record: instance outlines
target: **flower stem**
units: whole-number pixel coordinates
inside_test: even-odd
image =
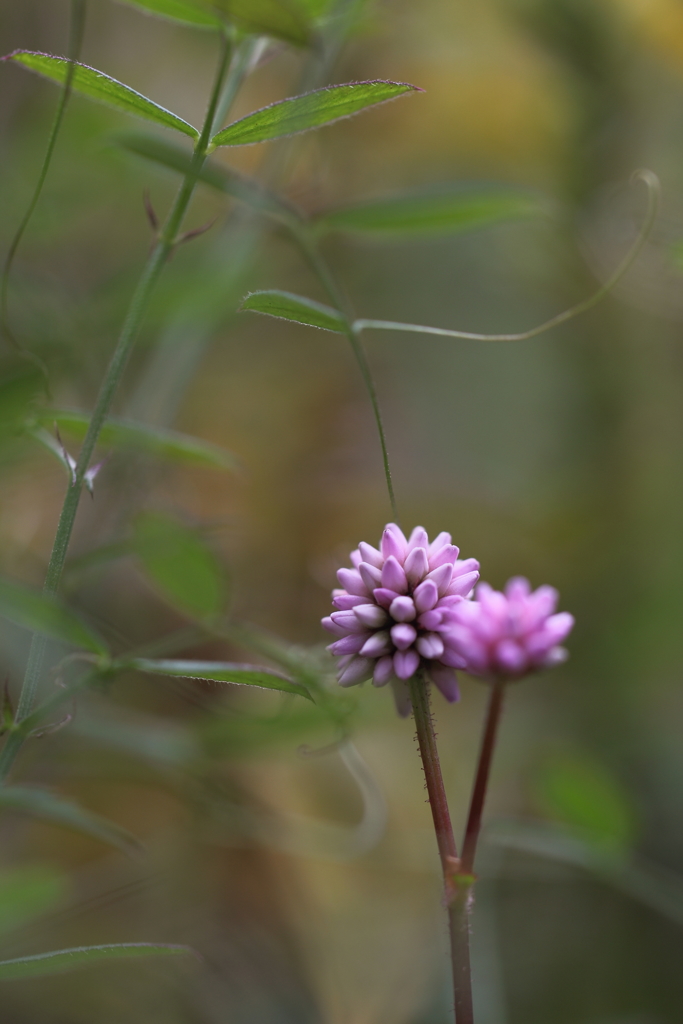
[[[75,63],[79,58],[84,35],[86,15],[86,0],[71,0],[68,54],[69,63],[42,165],[30,202],[11,241],[2,272],[0,287],[0,324],[5,335],[21,355],[36,363],[47,378],[47,371],[41,359],[24,348],[11,329],[9,322],[8,305],[8,292],[11,269],[19,246],[37,205],[48,174],[57,141],[71,94]]]
[[[467,893],[457,886],[460,867],[441,770],[430,703],[429,685],[424,676],[415,676],[410,680],[409,685],[417,736],[441,863],[444,882],[445,897],[448,904],[452,970],[456,1024],[472,1024],[472,1006],[468,932],[463,930],[463,914],[460,909],[460,903],[467,900]]]
[[[156,282],[175,244],[208,151],[223,90],[234,92],[236,77],[239,82],[249,66],[244,57],[244,49],[253,50],[254,41],[248,38],[236,51],[230,63],[231,45],[228,37],[223,37],[215,79],[203,127],[196,144],[192,162],[156,243],[147,261],[133,296],[113,355],[100,390],[74,473],[74,479],[67,490],[47,571],[44,592],[53,596],[58,589],[81,495],[83,482],[97,441],[136,340]],[[30,714],[42,669],[46,639],[34,633],[15,719],[17,725]],[[6,778],[23,739],[19,733],[11,735],[0,756],[0,780]]]
[[[463,874],[471,874],[473,870],[477,844],[481,827],[482,815],[498,727],[502,709],[505,685],[501,680],[495,680],[492,685],[484,731],[465,832],[461,868]]]
[[[457,860],[457,852],[443,780],[437,746],[431,707],[429,685],[423,676],[414,676],[409,683],[411,699],[419,749],[424,769],[427,791],[433,819],[438,848],[445,877],[453,872],[453,860]]]
[[[481,827],[483,809],[504,695],[504,683],[496,679],[492,687],[465,832],[462,855],[454,895],[449,907],[449,918],[453,963],[456,1017],[457,1024],[474,1024],[472,993],[469,939],[475,877],[473,871],[477,844]]]
[[[398,524],[399,518],[391,471],[386,438],[382,416],[371,370],[361,341],[360,334],[353,326],[354,320],[348,307],[348,303],[317,246],[303,226],[291,224],[290,229],[291,233],[328,296],[345,320],[345,332],[357,363],[371,403],[379,438],[385,478],[393,519]]]

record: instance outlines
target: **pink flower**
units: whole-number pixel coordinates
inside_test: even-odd
[[[477,587],[475,601],[461,603],[450,609],[446,629],[448,647],[464,660],[470,673],[483,676],[518,678],[534,670],[552,666],[565,660],[568,652],[560,646],[574,626],[574,617],[566,612],[554,614],[558,596],[557,590],[549,586],[542,586],[532,593],[528,580],[518,577],[508,581],[504,593],[493,590],[488,584],[482,583]]]
[[[341,568],[337,574],[342,589],[333,590],[334,613],[322,620],[322,625],[338,638],[328,649],[339,658],[338,680],[342,686],[350,686],[371,679],[376,687],[391,683],[399,712],[404,715],[411,713],[407,681],[422,667],[445,697],[451,702],[459,699],[455,668],[465,668],[466,662],[448,642],[451,610],[469,598],[479,577],[479,563],[474,559],[458,560],[459,549],[451,544],[451,534],[441,533],[431,544],[423,527],[415,527],[408,540],[396,524],[388,524],[378,548],[362,542],[350,557],[353,568]]]

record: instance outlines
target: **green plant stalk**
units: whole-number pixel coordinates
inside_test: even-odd
[[[360,331],[356,330],[347,302],[317,246],[303,224],[294,221],[288,225],[291,234],[331,301],[344,318],[345,332],[358,366],[371,403],[379,438],[382,456],[384,473],[393,519],[398,525],[399,521],[398,510],[391,471],[385,431],[378,399],[371,371],[360,337]]]
[[[471,976],[469,958],[469,943],[463,940],[462,930],[456,930],[461,920],[454,911],[460,894],[453,884],[461,872],[441,769],[431,709],[429,683],[422,673],[408,681],[419,749],[424,771],[428,795],[442,868],[445,896],[449,909],[449,923],[456,1024],[471,1024]],[[470,1017],[467,1016],[467,995],[469,991]]]
[[[192,162],[157,241],[148,259],[132,299],[112,358],[100,391],[74,473],[74,478],[67,491],[58,526],[43,591],[53,596],[58,589],[74,524],[85,476],[102,427],[105,421],[137,336],[156,282],[174,246],[208,152],[224,83],[226,91],[235,92],[235,79],[241,82],[250,61],[244,59],[244,50],[253,51],[253,40],[248,39],[238,48],[230,63],[231,45],[225,36],[222,40],[218,67],[202,131],[195,147]],[[42,668],[46,641],[41,635],[34,634],[15,718],[17,725],[31,713]],[[21,733],[12,733],[0,754],[0,780],[5,780],[23,740]]]
[[[33,194],[28,206],[11,242],[2,272],[2,279],[0,287],[0,324],[5,335],[22,354],[36,363],[47,377],[46,369],[41,360],[26,350],[17,339],[9,326],[8,305],[8,293],[10,273],[17,251],[38,203],[46,180],[71,93],[74,71],[74,64],[79,58],[84,36],[87,0],[71,0],[68,54],[69,65],[49,138],[43,162]]]

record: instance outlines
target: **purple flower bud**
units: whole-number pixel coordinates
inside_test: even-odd
[[[418,619],[418,624],[421,628],[432,631],[442,624],[444,613],[441,609],[432,609],[421,614]]]
[[[344,589],[350,594],[369,597],[369,592],[358,571],[359,570],[342,568],[337,571],[337,576]]]
[[[451,668],[449,668],[435,661],[430,667],[429,672],[431,678],[447,701],[452,703],[456,702],[460,699],[460,695],[456,672]]]
[[[385,631],[377,631],[371,635],[360,649],[359,653],[364,657],[377,658],[390,654],[392,650],[391,638],[389,633]]]
[[[425,576],[429,570],[429,566],[426,549],[423,547],[412,548],[407,556],[404,565],[404,570],[408,580],[411,585],[416,586]]]
[[[389,620],[387,612],[376,604],[363,604],[355,607],[354,613],[361,624],[367,628],[378,629],[385,625]]]
[[[436,585],[439,596],[444,596],[451,581],[453,574],[453,564],[447,563],[431,571],[427,577],[427,579],[432,581]]]
[[[415,605],[418,611],[423,612],[433,609],[437,604],[439,597],[437,586],[433,580],[429,579],[419,584],[415,589],[414,596]]]
[[[407,552],[407,541],[401,529],[395,524],[388,524],[384,531],[380,546],[381,552],[385,559],[391,556],[395,557],[401,564],[404,560]]]
[[[332,613],[331,618],[334,624],[343,628],[345,633],[354,633],[367,632],[367,627],[363,626],[357,617],[354,610],[340,611]]]
[[[328,616],[322,619],[322,624],[324,628],[333,634],[339,637],[346,636],[348,631],[345,627],[334,622],[332,618]]]
[[[448,585],[446,592],[447,596],[456,596],[465,597],[469,595],[479,578],[479,572],[475,571],[458,576],[455,576]]]
[[[333,601],[334,607],[340,610],[346,610],[354,607],[363,604],[366,599],[361,596],[348,594],[346,591],[334,591]]]
[[[398,623],[391,628],[390,632],[391,638],[396,648],[400,651],[405,651],[413,644],[417,636],[417,632],[415,628],[408,623]]]
[[[338,679],[340,685],[348,687],[364,681],[370,678],[373,668],[373,661],[366,658],[356,657],[349,661],[342,671]]]
[[[482,583],[477,588],[475,602],[461,601],[448,610],[448,622],[444,636],[446,649],[441,661],[448,664],[454,652],[467,662],[468,671],[487,676],[517,678],[531,671],[557,664],[566,657],[566,652],[558,645],[569,635],[575,621],[569,613],[553,614],[558,596],[552,587],[542,587],[532,593],[528,581],[522,578],[509,580],[504,593],[493,590],[488,584]]]
[[[373,676],[373,682],[375,686],[382,686],[389,682],[393,676],[393,658],[390,656],[383,656],[376,661]]]
[[[368,633],[361,634],[356,634],[348,635],[335,642],[328,647],[332,654],[337,655],[358,654],[368,638]]]
[[[454,565],[457,560],[459,552],[459,548],[451,544],[446,544],[435,552],[429,556],[429,568],[433,570],[444,564],[449,564]]]
[[[398,592],[384,588],[376,588],[373,592],[373,596],[376,602],[383,608],[389,609],[392,602],[399,596]]]
[[[428,552],[430,558],[444,547],[452,543],[452,539],[450,534],[444,531],[438,534],[434,541],[429,545]]]
[[[391,683],[396,710],[400,717],[405,718],[411,714],[412,710],[412,703],[408,686],[402,679],[394,679]]]
[[[403,651],[397,651],[393,657],[394,672],[399,679],[407,680],[413,676],[419,667],[420,662],[420,658],[417,652],[413,648]]]
[[[420,547],[426,550],[429,545],[429,541],[427,533],[423,527],[417,526],[413,530],[408,541],[408,550],[409,552]]]
[[[393,600],[390,606],[389,611],[390,616],[397,622],[412,622],[416,617],[416,608],[412,598],[405,596],[399,596]]]
[[[357,568],[363,581],[368,590],[371,591],[382,583],[382,574],[380,569],[362,561]]]
[[[359,545],[359,551],[362,557],[362,560],[377,568],[381,569],[384,562],[384,557],[380,551],[372,546],[362,541]]]
[[[408,589],[408,582],[403,568],[394,556],[388,556],[381,571],[381,581],[382,587],[395,591],[400,594],[405,594]]]
[[[371,678],[375,686],[382,686],[390,682],[400,715],[410,713],[410,698],[406,681],[420,670],[425,671],[449,701],[457,699],[457,684],[454,669],[471,665],[458,645],[464,643],[488,651],[480,637],[472,641],[468,626],[453,617],[458,607],[471,604],[467,599],[478,576],[478,562],[473,559],[461,561],[448,533],[441,533],[431,545],[423,527],[414,528],[408,540],[396,524],[388,524],[378,549],[362,541],[351,555],[352,567],[338,570],[341,588],[333,591],[334,612],[323,620],[323,626],[337,638],[328,648],[339,660],[338,680],[346,687]],[[548,625],[548,615],[539,617],[539,610],[546,609],[541,596],[525,615],[529,625],[529,648],[538,649],[538,659],[548,662],[547,639],[551,632],[562,633],[565,624],[561,618],[556,626]],[[502,648],[503,659],[511,653]]]
[[[420,655],[427,659],[439,659],[444,652],[444,643],[440,636],[436,633],[427,633],[417,639],[416,648]]]
[[[527,657],[525,651],[520,642],[507,638],[500,641],[496,646],[494,654],[494,659],[501,671],[505,674],[518,675],[524,671],[527,667]]]

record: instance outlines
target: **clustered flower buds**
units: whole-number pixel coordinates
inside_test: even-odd
[[[518,678],[534,670],[553,666],[565,660],[568,652],[560,646],[574,626],[574,617],[566,612],[554,614],[559,594],[552,586],[542,586],[532,592],[529,582],[519,576],[508,581],[504,593],[493,590],[488,584],[482,583],[476,588],[476,600],[463,603],[453,609],[450,619],[449,641],[466,663],[468,672],[476,675]]]
[[[459,697],[455,669],[467,666],[450,641],[450,613],[453,607],[469,598],[479,577],[479,564],[475,559],[459,560],[459,550],[451,542],[451,534],[441,533],[431,544],[425,529],[416,526],[408,540],[397,525],[389,524],[384,531],[379,549],[363,542],[350,556],[353,568],[340,569],[337,575],[343,589],[333,591],[333,602],[336,609],[322,624],[339,638],[328,648],[340,658],[338,679],[342,686],[351,686],[369,679],[378,687],[391,682],[400,712],[409,714],[410,706],[405,682],[422,667],[448,701],[455,701]]]
[[[573,628],[573,617],[567,613],[554,614],[558,596],[553,588],[544,586],[533,592],[525,578],[512,579],[503,594],[482,583],[476,589],[476,600],[471,600],[479,575],[479,563],[474,559],[461,560],[449,533],[441,533],[431,544],[423,527],[415,527],[408,540],[396,524],[386,526],[378,549],[363,542],[350,556],[352,568],[341,568],[337,574],[342,589],[333,590],[334,613],[322,620],[323,626],[338,638],[327,648],[339,658],[338,681],[343,686],[351,686],[371,679],[376,687],[391,683],[400,714],[409,714],[411,705],[406,681],[422,670],[451,703],[459,698],[456,669],[487,677],[518,678],[531,671],[556,664],[567,656],[560,644]]]

